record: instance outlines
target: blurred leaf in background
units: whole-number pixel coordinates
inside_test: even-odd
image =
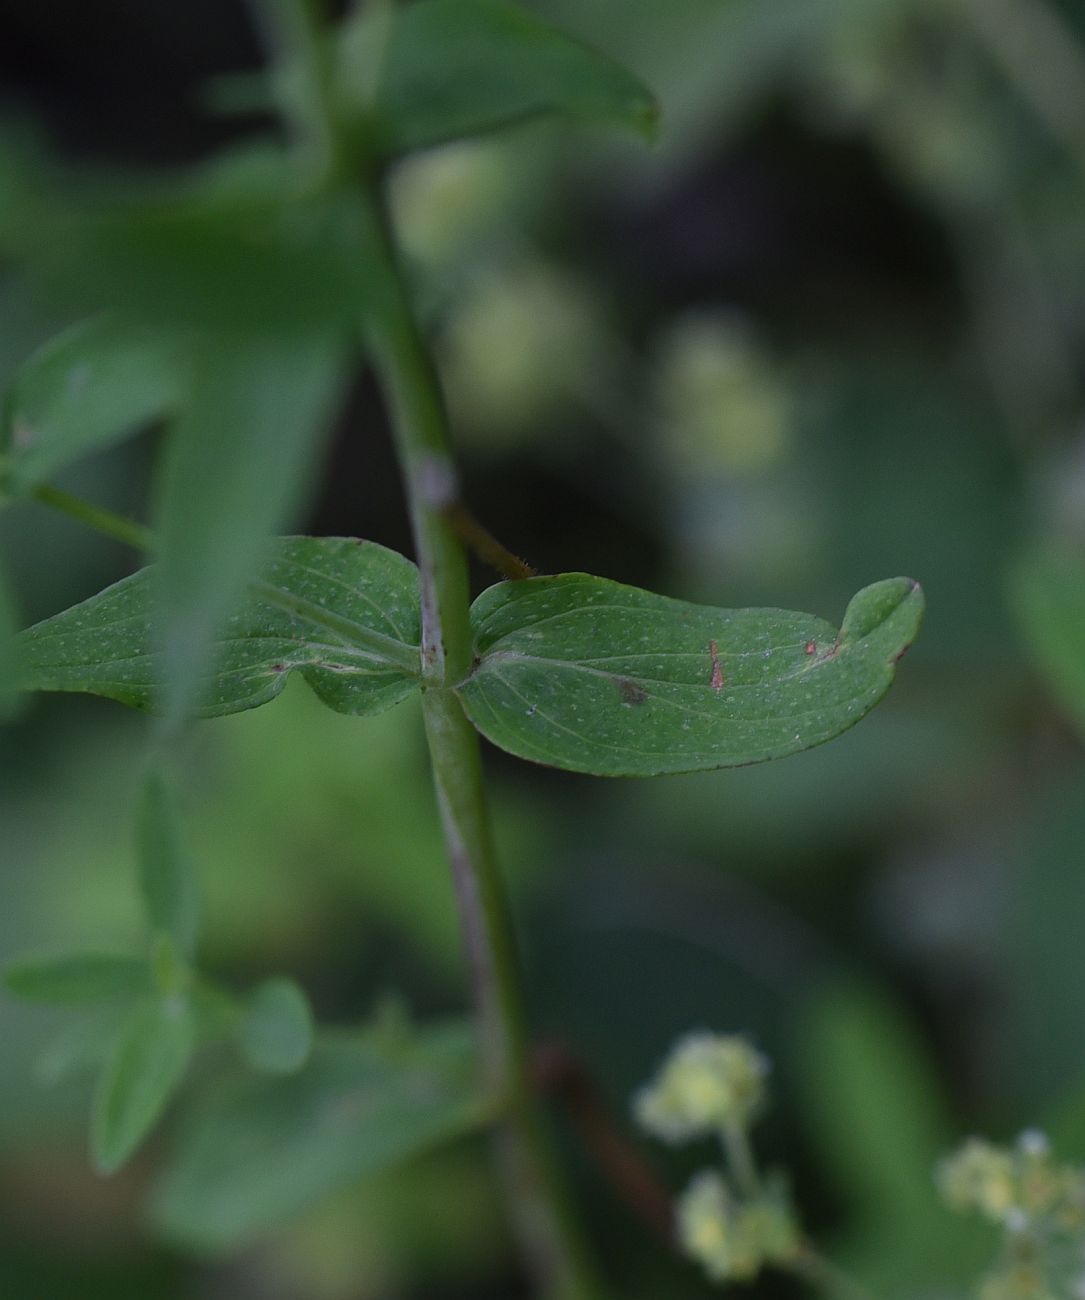
[[[856,980],[826,985],[811,997],[803,1009],[792,1068],[811,1137],[819,1146],[822,1165],[848,1200],[849,1223],[839,1253],[868,1285],[894,1295],[910,1295],[951,1282],[963,1284],[973,1278],[984,1259],[984,1233],[970,1234],[944,1212],[931,1171],[954,1138],[954,1130],[936,1072],[906,1014],[881,990]]]
[[[304,1069],[286,1078],[249,1083],[213,1102],[194,1120],[171,1168],[166,1173],[155,1202],[155,1217],[169,1237],[205,1251],[233,1247],[289,1219],[329,1193],[475,1127],[481,1120],[473,1042],[461,1025],[429,1029],[400,1043],[382,1041],[380,1028],[366,1036],[322,1045]]]
[[[1022,557],[1014,571],[1011,591],[1015,612],[1034,661],[1043,674],[1056,699],[1079,730],[1085,727],[1085,565],[1075,555],[1049,550]]]

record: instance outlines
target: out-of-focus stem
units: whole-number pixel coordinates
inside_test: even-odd
[[[376,299],[370,306],[370,346],[378,374],[390,404],[398,456],[408,501],[421,580],[423,708],[437,796],[469,963],[489,1088],[506,1102],[498,1137],[512,1213],[529,1263],[542,1293],[553,1300],[598,1300],[603,1295],[553,1152],[529,1070],[528,1038],[516,946],[506,892],[494,848],[485,797],[479,739],[454,690],[473,667],[466,552],[451,505],[459,498],[441,389],[429,352],[415,321],[384,212],[374,187],[366,196],[366,249],[380,273]]]

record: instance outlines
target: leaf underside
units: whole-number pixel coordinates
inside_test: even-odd
[[[406,558],[375,544],[340,538],[286,538],[272,543],[272,562],[221,632],[212,666],[200,682],[198,716],[211,717],[255,707],[277,696],[291,672],[299,671],[322,701],[337,712],[360,715],[383,711],[411,693],[418,681],[405,666],[417,658],[420,639],[417,570]],[[105,696],[142,710],[155,708],[163,684],[153,627],[154,567],[139,571],[88,600],[30,628],[19,639],[24,684],[28,689],[87,692]]]
[[[374,1036],[353,1041],[332,1041],[319,1045],[302,1071],[286,1077],[250,1079],[195,1119],[155,1197],[154,1216],[161,1230],[171,1238],[206,1252],[233,1247],[290,1218],[336,1190],[414,1156],[477,1125],[481,1116],[476,1077],[476,1051],[470,1032],[457,1024],[427,1029],[412,1042],[391,1048]]]
[[[567,574],[496,585],[481,595],[472,608],[478,663],[459,691],[473,723],[494,744],[518,756],[560,768],[599,775],[654,775],[743,765],[787,755],[823,743],[854,725],[879,701],[893,680],[895,665],[918,631],[923,609],[922,589],[909,578],[891,579],[863,589],[850,603],[840,632],[814,616],[770,609],[723,610],[693,605],[585,574]]]

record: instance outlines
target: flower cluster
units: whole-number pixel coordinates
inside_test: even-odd
[[[1059,1300],[1063,1297],[1085,1295],[1085,1170],[1055,1161],[1045,1135],[1034,1130],[1023,1133],[1013,1147],[1000,1147],[973,1137],[942,1163],[937,1176],[942,1196],[954,1209],[976,1212],[1001,1225],[1005,1234],[1002,1257],[997,1268],[984,1279],[979,1290],[980,1300]]]
[[[677,1043],[654,1081],[639,1093],[634,1104],[637,1118],[643,1129],[666,1141],[675,1143],[712,1135],[734,1126],[747,1127],[764,1102],[764,1083],[770,1063],[743,1038],[700,1032],[688,1035]]]
[[[696,1176],[678,1202],[677,1211],[678,1239],[684,1251],[703,1265],[709,1277],[717,1281],[755,1279],[765,1264],[786,1262],[794,1257],[799,1247],[799,1237],[792,1210],[782,1187],[770,1188],[754,1199],[744,1202],[735,1197],[724,1178],[716,1170],[706,1170]]]
[[[701,1032],[684,1037],[674,1048],[654,1080],[635,1099],[636,1118],[645,1130],[671,1144],[711,1136],[720,1137],[729,1160],[728,1177],[713,1168],[696,1175],[676,1206],[676,1235],[683,1252],[700,1263],[713,1281],[753,1281],[765,1266],[793,1261],[800,1248],[799,1229],[782,1180],[762,1180],[756,1169],[748,1139],[748,1127],[764,1105],[769,1062],[742,1037]]]

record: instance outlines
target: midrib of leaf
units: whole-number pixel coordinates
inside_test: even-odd
[[[249,583],[250,590],[261,599],[285,612],[303,618],[345,640],[349,646],[358,648],[394,665],[408,675],[417,677],[421,675],[420,657],[418,649],[383,633],[363,626],[344,616],[263,580],[254,580]]]
[[[348,645],[400,669],[408,676],[421,676],[420,653],[418,647],[370,628],[262,579],[250,579],[246,585],[251,593],[284,612],[300,617],[346,641]],[[43,502],[108,535],[117,537],[154,559],[157,548],[157,539],[151,530],[107,510],[101,510],[67,494],[54,493],[50,488],[41,491]],[[8,459],[0,454],[0,476]]]
[[[303,618],[342,639],[345,643],[322,647],[330,651],[358,651],[382,663],[391,663],[409,675],[416,676],[420,674],[417,648],[357,623],[322,606],[261,580],[255,580],[247,584],[254,595],[287,613]],[[216,639],[215,645],[222,646],[238,641],[245,642],[264,639],[279,641],[281,637],[247,636]],[[142,652],[101,660],[102,666],[138,660],[145,656]],[[139,620],[135,615],[126,616],[104,626],[102,631],[109,631]],[[38,643],[70,634],[65,628],[37,636]]]
[[[611,680],[621,669],[609,670],[596,666],[603,663],[620,664],[640,658],[653,659],[694,659],[703,661],[707,657],[704,651],[661,651],[634,652],[595,659],[570,659],[533,655],[511,650],[496,650],[486,652],[470,676],[488,669],[495,662],[515,664],[536,664],[551,670],[564,670]],[[798,679],[831,660],[829,655],[823,655],[765,682],[727,682],[727,694],[740,690],[766,690]],[[638,671],[631,671],[630,675],[640,684],[687,689],[700,689],[696,684],[648,676]],[[758,660],[768,653],[794,649],[795,643],[749,651],[732,652],[727,656],[729,660],[753,658]]]

